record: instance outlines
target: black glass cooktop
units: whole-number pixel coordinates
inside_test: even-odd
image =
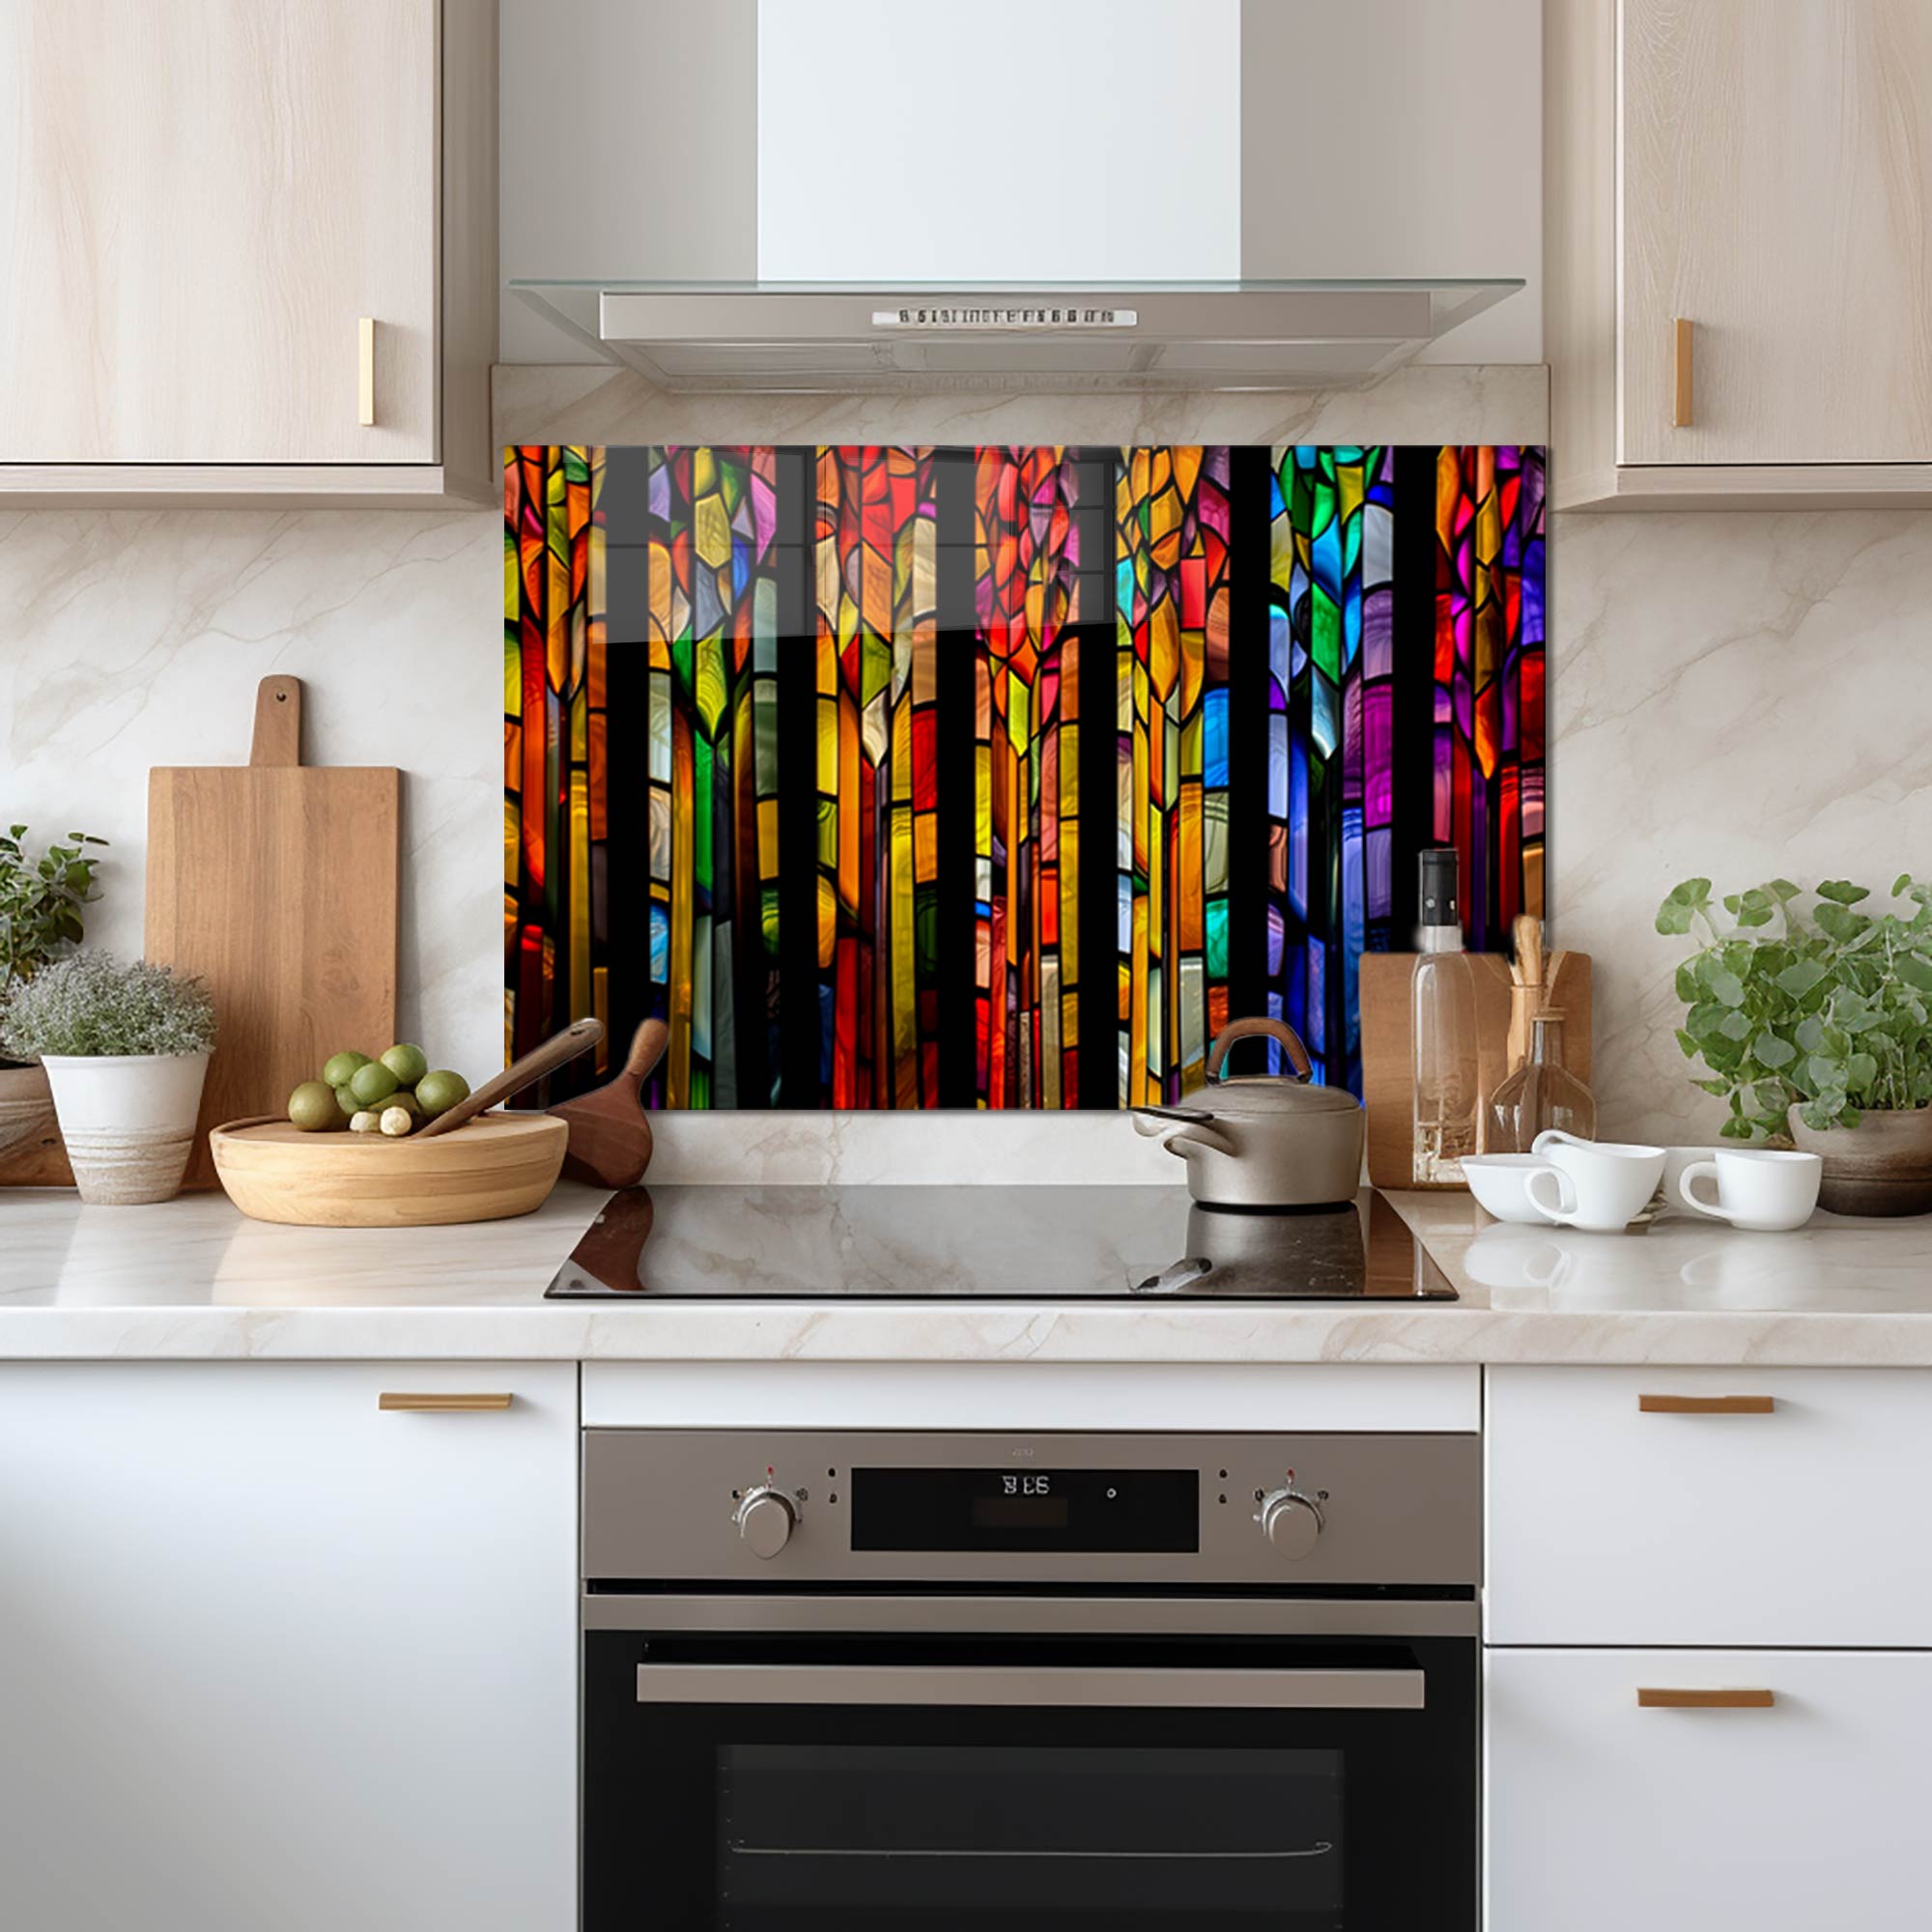
[[[793,1300],[836,1297],[885,1300],[1263,1300],[1455,1299],[1455,1293],[1389,1203],[1373,1193],[1337,1208],[1273,1211],[1220,1209],[1195,1204],[1184,1189],[1142,1186],[638,1186],[615,1193],[547,1291],[548,1298]]]

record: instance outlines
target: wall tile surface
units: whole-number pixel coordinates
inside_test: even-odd
[[[1597,955],[1597,1080],[1605,1132],[1696,1141],[1716,1131],[1719,1105],[1690,1087],[1672,1037],[1674,943],[1651,932],[1654,904],[1677,878],[1699,871],[1731,888],[1781,871],[1803,881],[1843,873],[1884,883],[1907,867],[1932,872],[1932,512],[1557,516],[1551,543],[1551,938]],[[308,682],[311,759],[396,763],[406,770],[405,1025],[467,1068],[488,1069],[500,1054],[499,525],[494,513],[33,512],[0,515],[0,818],[48,833],[82,825],[115,841],[94,936],[128,953],[139,950],[146,772],[153,763],[243,761],[257,679],[287,671]],[[1179,1168],[1121,1118],[805,1116],[663,1118],[657,1176],[671,1179],[1173,1179]],[[1534,435],[1538,426],[1508,421],[1489,435]]]

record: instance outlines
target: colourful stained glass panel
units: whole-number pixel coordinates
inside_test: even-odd
[[[1302,1034],[1323,1081],[1359,1083],[1358,956],[1407,943],[1417,848],[1439,841],[1459,848],[1471,944],[1498,946],[1516,913],[1543,911],[1543,451],[1522,446],[768,447],[510,448],[504,460],[505,1038],[516,1053],[584,1012],[605,1018],[613,1041],[554,1082],[559,1094],[592,1083],[644,1016],[664,1017],[672,1041],[645,1094],[651,1105],[699,1107],[1079,1107],[1176,1101],[1202,1083],[1207,1047],[1230,1019],[1271,1011]]]

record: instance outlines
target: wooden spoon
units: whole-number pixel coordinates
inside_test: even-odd
[[[563,1171],[570,1178],[614,1189],[632,1186],[640,1179],[650,1160],[653,1145],[652,1128],[639,1101],[641,1087],[668,1046],[668,1029],[661,1018],[649,1018],[636,1030],[624,1068],[606,1085],[549,1109],[569,1125],[569,1142]]]
[[[436,1117],[416,1131],[414,1138],[427,1138],[452,1131],[493,1105],[511,1096],[595,1045],[605,1037],[605,1028],[599,1019],[585,1018],[551,1037],[463,1100]]]

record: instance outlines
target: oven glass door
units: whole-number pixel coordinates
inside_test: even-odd
[[[597,1631],[586,1634],[584,1932],[665,1926],[765,1932],[1028,1932],[1063,1927],[1113,1932],[1472,1932],[1476,1922],[1475,1645],[1471,1639],[703,1635]]]

